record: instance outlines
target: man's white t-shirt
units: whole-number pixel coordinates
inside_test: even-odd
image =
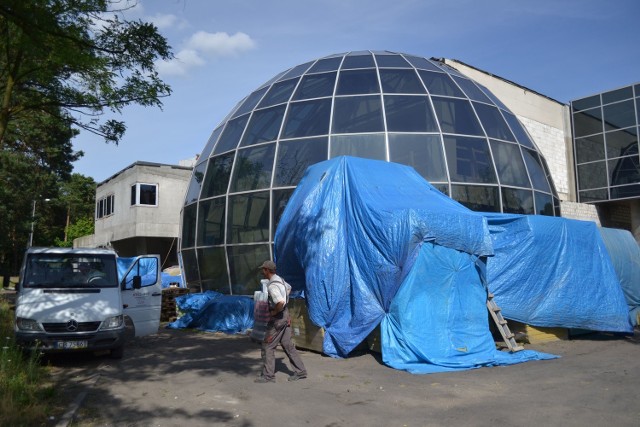
[[[268,291],[272,304],[272,308],[276,306],[281,300],[285,305],[287,302],[287,293],[285,283],[283,279],[279,275],[274,274],[271,278],[268,285]]]

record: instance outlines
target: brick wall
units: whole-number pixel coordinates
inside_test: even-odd
[[[568,165],[564,135],[564,130],[560,129],[520,116],[517,117],[527,130],[545,159],[550,170],[553,181],[561,201],[565,201],[569,200],[569,188]]]
[[[561,211],[562,217],[573,219],[588,221],[594,221],[599,226],[601,225],[598,213],[596,208],[594,205],[565,201],[561,201]]]
[[[601,218],[603,218],[602,225],[606,227],[625,229],[632,232],[631,208],[628,202],[623,201],[621,202],[616,202],[604,203],[598,206],[598,208]]]

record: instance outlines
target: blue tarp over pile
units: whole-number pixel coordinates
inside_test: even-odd
[[[311,321],[325,329],[323,352],[334,357],[345,357],[380,323],[383,359],[388,365],[413,372],[433,372],[506,364],[553,356],[527,351],[512,355],[497,351],[488,327],[483,258],[494,253],[486,219],[480,214],[471,211],[436,190],[410,167],[379,161],[348,157],[339,157],[310,167],[289,201],[276,232],[275,244],[279,272],[297,289],[304,288]]]
[[[631,332],[633,328],[629,321],[628,308],[615,270],[596,223],[555,217],[499,214],[486,214],[492,239],[495,256],[488,258],[487,275],[489,286],[504,317],[534,326],[576,328],[600,331]]]
[[[193,328],[210,332],[221,332],[229,334],[241,333],[253,327],[254,322],[253,315],[253,299],[245,296],[234,296],[224,295],[214,291],[207,291],[203,293],[187,294],[176,298],[176,305],[183,315],[175,321],[166,326],[170,329]]]

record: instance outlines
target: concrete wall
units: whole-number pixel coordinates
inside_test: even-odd
[[[96,192],[96,200],[114,194],[114,214],[96,220],[95,225],[94,246],[107,245],[114,241],[138,237],[164,237],[173,238],[178,237],[179,230],[180,212],[191,174],[191,168],[183,167],[138,162],[98,185]],[[157,184],[157,206],[130,206],[131,186],[137,183]]]

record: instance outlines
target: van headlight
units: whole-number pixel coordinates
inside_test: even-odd
[[[119,316],[114,316],[107,319],[102,322],[101,330],[105,330],[116,329],[120,328],[123,324],[123,315],[117,315]]]
[[[36,321],[37,320],[18,317],[16,319],[16,325],[19,330],[24,331],[42,331],[40,324]]]

